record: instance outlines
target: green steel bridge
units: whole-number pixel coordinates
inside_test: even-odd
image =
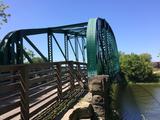
[[[34,119],[32,120],[42,119],[46,120],[53,119],[58,119],[57,116],[64,112],[71,105],[70,101],[75,102],[75,98],[79,98],[84,92],[87,85],[88,87],[88,81],[98,75],[109,75],[109,82],[112,83],[116,78],[119,74],[120,70],[119,61],[118,51],[116,42],[114,34],[110,26],[105,19],[99,18],[94,18],[96,19],[91,19],[87,22],[56,27],[52,27],[36,29],[24,29],[13,31],[7,34],[4,38],[0,43],[0,119],[20,119],[25,120]],[[48,56],[43,53],[43,49],[41,50],[32,39],[35,35],[38,40],[43,36],[44,41],[47,43],[46,46],[48,52]],[[33,49],[42,59],[43,63],[34,63],[34,61],[27,51],[27,46]],[[56,56],[53,54],[58,51],[56,55],[60,56],[61,55],[63,59],[59,61],[55,60]],[[26,65],[26,59],[28,62]]]
[[[26,29],[14,31],[7,34],[1,42],[0,45],[0,65],[21,64],[25,63],[24,62],[24,56],[30,63],[34,63],[30,57],[27,53],[26,51],[23,43],[26,42],[38,53],[45,63],[46,62],[54,62],[54,58],[53,54],[54,50],[53,42],[55,42],[64,58],[65,62],[70,60],[69,55],[70,50],[73,50],[72,51],[75,56],[75,61],[79,62],[79,54],[81,54],[83,62],[87,59],[88,67],[88,76],[90,77],[96,75],[102,74],[106,74],[111,76],[115,76],[119,71],[118,51],[117,48],[115,37],[111,28],[107,22],[104,19],[98,18],[95,19],[91,19],[87,22],[82,23],[63,26],[37,29]],[[48,43],[47,45],[48,49],[48,56],[46,57],[36,46],[28,36],[39,35],[41,34],[46,34],[46,39]],[[55,35],[56,34],[60,34],[64,36],[64,46],[62,49],[61,45],[57,39]],[[87,57],[85,56],[86,52],[87,50]],[[70,45],[71,49],[68,49]]]

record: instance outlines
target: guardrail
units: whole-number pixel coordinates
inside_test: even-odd
[[[78,62],[69,61],[67,62],[58,62],[50,63],[34,64],[14,65],[4,66],[0,66],[0,119],[14,119],[12,118],[25,120],[34,119],[39,119],[44,118],[48,116],[54,118],[60,112],[62,112],[62,108],[58,109],[60,105],[69,102],[73,98],[79,95],[87,83],[87,68],[86,63],[82,63]],[[47,113],[52,113],[51,116]]]

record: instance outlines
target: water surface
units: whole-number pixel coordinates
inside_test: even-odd
[[[126,88],[122,90],[120,97],[121,114],[121,118],[124,120],[160,120],[160,84],[133,84],[126,87]]]

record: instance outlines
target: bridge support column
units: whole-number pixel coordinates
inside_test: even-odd
[[[107,75],[99,75],[97,76],[92,78],[89,83],[89,87],[90,91],[92,94],[92,103],[94,110],[97,115],[97,117],[103,120],[106,120],[108,117],[108,107],[109,105],[108,92],[107,90],[109,86],[107,85],[108,77]]]

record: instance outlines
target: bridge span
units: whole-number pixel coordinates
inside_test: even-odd
[[[118,74],[119,70],[119,63],[118,52],[115,38],[112,30],[109,24],[104,19],[100,18],[91,19],[87,22],[56,27],[52,27],[36,29],[25,29],[13,31],[7,34],[1,42],[0,45],[0,83],[1,88],[0,107],[0,112],[1,118],[6,119],[10,119],[19,117],[24,120],[33,119],[39,119],[43,118],[48,119],[52,118],[52,119],[60,113],[64,111],[62,106],[69,106],[68,103],[75,100],[69,98],[74,98],[83,94],[88,85],[91,78],[97,75],[109,75],[110,81],[111,83]],[[47,38],[43,40],[47,42],[48,57],[44,54],[42,49],[40,49],[32,39],[36,36],[39,40],[42,36]],[[35,64],[34,61],[27,51],[27,46],[30,46],[29,49],[32,48],[41,59],[43,63],[39,64]],[[65,62],[55,62],[58,60],[54,59],[58,56],[61,56],[61,61]]]
[[[114,34],[110,26],[105,19],[99,18],[91,19],[87,22],[62,26],[36,29],[25,29],[13,31],[7,34],[0,43],[0,119],[7,120],[11,119],[16,120],[20,119],[25,120],[50,120],[55,119],[59,120],[62,115],[72,106],[76,103],[79,98],[89,92],[91,92],[92,102],[91,102],[94,113],[96,113],[89,119],[93,119],[97,118],[111,120],[116,113],[112,108],[112,101],[114,101],[111,96],[113,83],[120,85],[123,83],[120,73],[119,58],[117,46]],[[47,55],[43,52],[45,51],[36,45],[34,38],[42,40],[46,41]],[[29,55],[27,49],[29,49],[32,48],[40,58],[42,63],[35,63],[31,55]],[[137,120],[142,118],[141,114],[138,112],[138,117],[132,120]],[[129,118],[125,118],[122,113],[122,118],[125,120],[130,120]],[[124,114],[128,109],[122,109]],[[116,115],[114,119],[119,119]],[[122,108],[125,108],[125,104]]]

